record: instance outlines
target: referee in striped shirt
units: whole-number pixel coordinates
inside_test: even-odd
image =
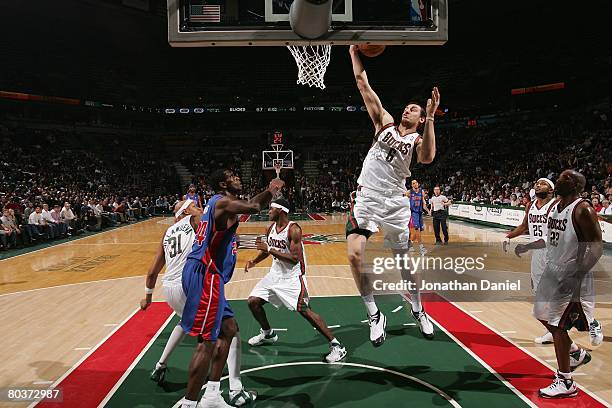
[[[451,201],[445,196],[441,194],[440,186],[434,186],[434,196],[429,199],[430,208],[433,218],[434,233],[436,240],[436,245],[442,245],[442,240],[440,236],[440,227],[442,228],[442,232],[444,236],[444,245],[447,245],[449,239],[448,235],[447,220],[448,214],[446,208],[451,205]]]

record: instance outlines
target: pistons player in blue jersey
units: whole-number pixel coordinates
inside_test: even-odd
[[[239,347],[240,342],[231,341],[237,336],[238,328],[234,315],[224,295],[224,285],[231,279],[235,265],[237,245],[236,236],[239,221],[238,214],[255,214],[269,204],[274,195],[280,191],[285,183],[279,179],[272,180],[267,190],[257,195],[248,202],[238,199],[242,187],[240,178],[230,170],[217,170],[211,176],[210,183],[217,192],[207,203],[203,211],[196,233],[192,250],[183,269],[182,280],[186,301],[181,322],[181,326],[186,333],[198,338],[198,345],[189,367],[189,379],[185,398],[181,401],[182,407],[195,408],[200,390],[207,376],[209,380],[200,407],[228,407],[221,395],[219,380],[231,347]],[[234,395],[230,392],[230,399],[237,397],[254,399],[256,395]],[[212,369],[208,372],[212,360]],[[232,386],[230,378],[230,390]]]
[[[411,219],[409,224],[411,241],[413,245],[417,242],[419,243],[419,248],[421,255],[425,255],[426,251],[421,238],[421,232],[424,230],[423,213],[424,208],[428,210],[425,204],[423,191],[416,179],[411,181],[411,188],[407,194],[410,200]]]
[[[190,184],[188,191],[183,197],[183,200],[192,200],[195,204],[196,207],[200,208],[204,207],[202,205],[202,201],[199,194],[197,192],[196,187],[194,184]]]

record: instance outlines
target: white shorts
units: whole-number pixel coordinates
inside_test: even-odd
[[[531,259],[531,280],[533,293],[535,294],[543,273],[545,269],[546,265],[546,248],[532,250]]]
[[[186,296],[183,290],[181,281],[176,282],[163,282],[163,291],[166,301],[169,305],[176,313],[180,317],[182,317],[183,311],[185,304],[186,300]]]
[[[576,327],[580,331],[588,331],[590,322],[594,320],[595,297],[593,276],[590,271],[579,283],[573,276],[574,265],[569,264],[560,266],[548,263],[544,270],[536,290],[535,301],[533,311],[534,317],[551,325],[568,330],[572,327]]]
[[[249,295],[251,297],[258,297],[278,308],[282,306],[291,311],[301,311],[306,310],[309,306],[309,300],[306,277],[302,275],[284,278],[279,273],[269,272],[262,280],[258,282]]]
[[[347,234],[352,229],[363,229],[375,233],[379,231],[379,227],[383,231],[386,247],[394,249],[408,249],[410,236],[409,227],[411,218],[410,201],[408,197],[400,195],[392,196],[386,196],[367,188],[362,187],[360,191],[357,191],[355,201],[349,216],[349,221],[347,225]]]

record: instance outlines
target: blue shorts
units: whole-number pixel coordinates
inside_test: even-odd
[[[198,336],[207,341],[217,341],[223,319],[235,316],[224,296],[224,281],[220,274],[207,271],[207,267],[200,260],[188,259],[183,270],[182,283],[186,297],[186,301],[181,320],[181,326],[186,333],[192,336]]]
[[[411,218],[409,226],[412,228],[422,231],[424,230],[424,226],[422,213],[416,212],[412,212],[411,214]]]

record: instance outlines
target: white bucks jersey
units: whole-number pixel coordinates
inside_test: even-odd
[[[418,133],[413,133],[402,136],[395,125],[389,124],[381,129],[378,134],[363,163],[363,166],[358,180],[358,184],[367,188],[379,191],[393,191],[402,194],[406,192],[405,179],[411,176],[410,167],[412,157],[415,146],[420,137]]]
[[[284,278],[304,275],[306,268],[305,254],[303,244],[299,244],[302,245],[302,258],[296,265],[289,262],[273,257],[272,265],[270,271],[279,274]],[[282,253],[290,254],[289,229],[294,222],[289,222],[282,231],[277,231],[276,223],[272,224],[268,232],[267,239],[267,243],[270,248]]]
[[[167,282],[180,282],[182,277],[182,271],[188,256],[191,251],[195,235],[193,228],[190,222],[191,214],[168,228],[163,239],[163,246],[165,255],[166,267],[166,271],[162,281]]]
[[[549,214],[548,221],[547,261],[558,266],[565,266],[576,263],[578,250],[578,239],[573,220],[573,215],[575,207],[584,200],[578,198],[561,211],[558,210],[559,203],[555,204]]]
[[[538,210],[537,205],[537,201],[535,201],[531,204],[527,215],[528,221],[528,228],[531,241],[536,241],[542,239],[546,242],[548,233],[547,222],[548,214],[551,207],[556,200],[552,199]]]

